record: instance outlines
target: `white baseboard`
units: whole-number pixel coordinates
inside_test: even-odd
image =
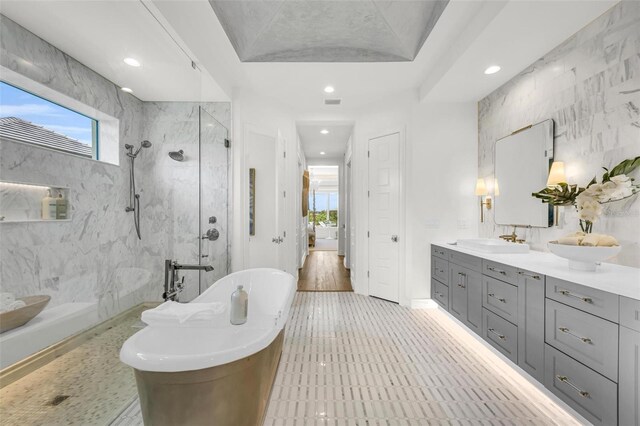
[[[434,309],[438,308],[438,305],[434,300],[430,299],[412,299],[410,303],[410,308],[413,309]]]

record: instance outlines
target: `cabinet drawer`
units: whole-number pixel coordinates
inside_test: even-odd
[[[484,275],[487,275],[509,283],[515,285],[517,284],[517,268],[486,260],[482,259],[482,271]]]
[[[482,305],[494,313],[511,322],[517,325],[518,319],[518,287],[499,280],[485,276],[483,276],[483,289],[482,294],[483,300]]]
[[[432,277],[436,279],[442,283],[448,286],[448,279],[449,275],[448,271],[449,267],[449,262],[433,255],[431,261],[432,273]]]
[[[574,307],[609,320],[618,323],[619,319],[618,313],[619,307],[619,296],[610,293],[561,280],[551,277],[547,277],[546,284],[546,297]]]
[[[545,387],[556,395],[588,420],[595,425],[617,425],[617,387],[615,383],[550,346],[545,345]]]
[[[640,332],[640,301],[622,296],[620,298],[620,324],[627,327]]]
[[[483,332],[482,337],[489,343],[497,349],[512,361],[517,364],[517,327],[487,309],[483,309]]]
[[[447,286],[440,282],[436,280],[432,279],[431,281],[432,291],[432,298],[441,306],[448,311],[449,309],[449,290]]]
[[[617,382],[618,372],[618,325],[603,319],[557,302],[547,299],[546,304],[545,333],[545,341],[549,344],[612,380]]]
[[[431,252],[432,256],[435,256],[445,260],[448,260],[449,255],[448,253],[449,251],[445,249],[438,246],[432,245],[431,248]]]
[[[453,251],[449,251],[449,261],[463,267],[480,272],[482,269],[482,259],[477,257]]]

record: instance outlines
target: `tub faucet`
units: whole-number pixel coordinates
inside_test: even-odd
[[[175,298],[184,287],[184,275],[181,280],[177,272],[180,270],[201,270],[207,272],[213,271],[215,269],[210,265],[184,265],[180,264],[176,261],[169,259],[165,260],[165,278],[163,298],[165,301],[170,300],[175,300]]]

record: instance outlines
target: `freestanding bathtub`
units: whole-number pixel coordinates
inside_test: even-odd
[[[148,326],[131,337],[124,344],[120,353],[121,361],[134,368],[142,412],[145,425],[213,425],[254,426],[262,423],[282,349],[284,329],[296,290],[294,277],[287,273],[273,269],[251,269],[231,274],[221,279],[191,302],[224,302],[227,306],[224,314],[219,315],[217,320],[173,327]],[[230,296],[240,283],[249,294],[248,321],[242,325],[231,325],[229,319]]]

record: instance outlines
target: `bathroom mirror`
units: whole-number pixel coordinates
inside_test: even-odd
[[[494,200],[495,216],[495,223],[499,225],[513,225],[537,227],[548,227],[553,223],[552,208],[547,204],[541,203],[539,199],[534,198],[531,194],[538,191],[546,186],[549,170],[553,157],[553,120],[547,120],[517,131],[506,137],[495,142],[495,159],[494,163],[495,189]]]

